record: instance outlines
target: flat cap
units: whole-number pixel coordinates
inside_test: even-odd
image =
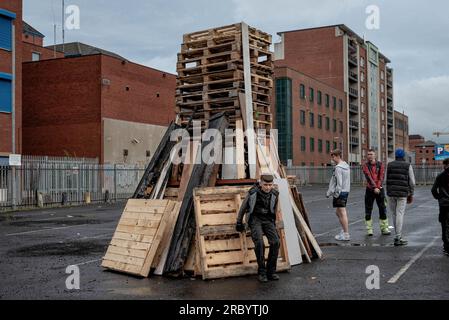
[[[261,176],[261,181],[267,182],[268,183],[272,183],[274,179],[272,175],[270,174],[264,174],[262,175]]]

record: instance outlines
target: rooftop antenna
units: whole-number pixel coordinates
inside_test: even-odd
[[[62,50],[65,56],[65,20],[65,0],[62,0]]]

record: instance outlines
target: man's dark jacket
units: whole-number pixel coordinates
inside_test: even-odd
[[[449,207],[449,168],[446,169],[446,170],[439,175],[436,179],[431,191],[435,199],[437,199],[439,202],[440,207]]]
[[[249,191],[247,195],[240,208],[237,220],[237,224],[241,224],[243,221],[243,217],[246,212],[246,217],[245,222],[248,223],[252,214],[253,214],[255,209],[258,191],[260,187],[258,185],[254,185]],[[269,213],[273,220],[277,219],[276,218],[276,210],[278,199],[279,192],[272,188],[271,195]]]
[[[387,195],[390,197],[394,197],[405,198],[409,196],[414,194],[414,186],[410,185],[409,179],[410,179],[409,171],[410,167],[410,163],[405,161],[405,159],[400,158],[388,164],[387,171],[386,183],[387,187]]]

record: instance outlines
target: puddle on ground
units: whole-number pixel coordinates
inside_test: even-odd
[[[113,220],[106,220],[86,219],[76,220],[73,218],[63,218],[65,219],[53,220],[37,220],[19,221],[15,221],[9,222],[10,227],[11,226],[23,227],[36,226],[48,225],[65,226],[72,226],[90,224],[101,224],[110,222]]]
[[[96,240],[94,241],[82,241],[62,242],[46,243],[24,247],[8,251],[6,255],[17,257],[31,257],[54,256],[84,256],[96,254],[104,254],[110,241],[106,240]]]
[[[395,245],[388,243],[383,244],[373,243],[320,243],[319,246],[322,247],[331,247],[335,246],[348,247],[392,247]]]

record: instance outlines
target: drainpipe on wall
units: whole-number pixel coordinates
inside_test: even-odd
[[[16,103],[16,82],[15,84],[16,78],[16,52],[15,29],[15,25],[13,22],[12,27],[12,81],[11,85],[12,91],[12,146],[12,154],[16,154],[16,115],[15,111]],[[15,211],[17,202],[16,197],[16,169],[14,165],[12,168],[12,207]]]

